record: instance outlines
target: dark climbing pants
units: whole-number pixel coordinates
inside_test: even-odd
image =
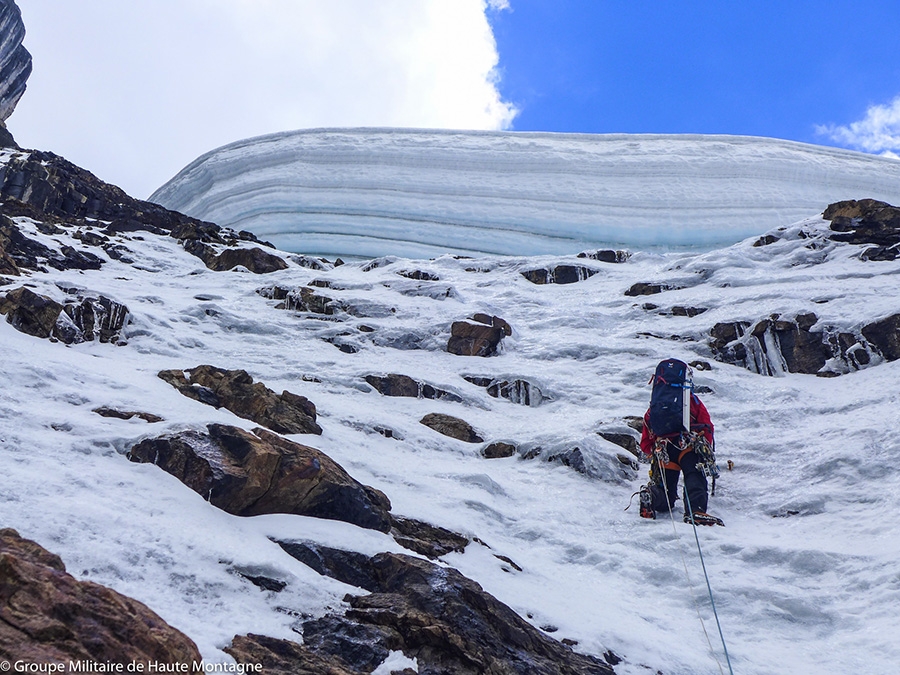
[[[690,451],[681,457],[679,464],[682,470],[664,469],[663,476],[666,486],[656,485],[651,487],[653,499],[652,507],[656,511],[667,511],[672,509],[678,496],[679,473],[684,475],[684,488],[688,499],[685,499],[684,510],[688,511],[688,500],[692,510],[706,512],[708,503],[708,485],[706,476],[697,466],[698,457],[695,452]]]

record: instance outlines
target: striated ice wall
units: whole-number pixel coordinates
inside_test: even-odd
[[[25,30],[20,11],[14,0],[0,0],[0,122],[5,121],[12,113],[25,90],[27,80],[31,72],[32,66],[31,56],[22,44],[25,34]]]
[[[713,248],[818,214],[832,201],[870,197],[900,204],[900,161],[849,151],[766,138],[700,135],[605,135],[388,129],[315,129],[274,134],[233,143],[199,157],[151,196],[151,201],[220,225],[249,230],[287,250],[334,255],[431,257],[445,253],[526,255],[570,253],[601,246]]]

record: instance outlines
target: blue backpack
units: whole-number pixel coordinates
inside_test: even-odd
[[[653,385],[649,410],[649,426],[653,434],[658,437],[676,436],[685,431],[685,396],[690,397],[691,386],[690,369],[684,362],[676,359],[668,359],[659,363],[652,381]],[[690,426],[690,414],[688,406],[687,418]],[[690,405],[689,397],[686,406]]]

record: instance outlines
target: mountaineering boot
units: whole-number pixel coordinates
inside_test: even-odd
[[[648,485],[643,485],[640,490],[640,515],[642,518],[655,519],[656,517],[655,512],[652,507],[652,494]]]
[[[684,522],[688,524],[692,522],[697,525],[704,525],[711,526],[715,525],[724,526],[724,522],[718,518],[701,511],[696,511],[692,514],[684,513]]]

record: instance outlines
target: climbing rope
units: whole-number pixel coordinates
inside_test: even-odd
[[[673,510],[669,509],[670,518],[673,528],[673,533],[678,545],[680,555],[689,587],[691,600],[699,620],[711,654],[721,674],[724,675],[724,670],[714,648],[696,600],[696,594],[686,560],[683,547],[677,531]],[[691,515],[690,521],[693,527],[702,568],[706,582],[711,605],[722,644],[729,673],[733,675],[733,670],[719,619],[714,602],[713,595],[701,549],[696,524],[693,518],[693,512],[690,506],[689,496],[684,489],[684,496],[688,511]],[[657,456],[656,458],[660,465],[661,480],[668,504],[673,503],[669,499],[668,486],[662,468],[665,464],[662,457]]]

